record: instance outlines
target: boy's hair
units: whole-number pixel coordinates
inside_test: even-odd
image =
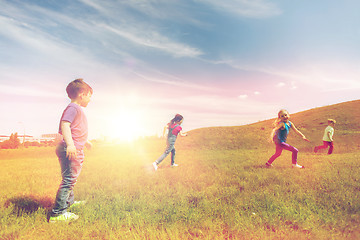
[[[336,120],[332,119],[328,119],[328,123],[331,123],[336,124]]]
[[[70,99],[76,99],[79,95],[80,93],[84,93],[86,94],[90,92],[91,94],[93,93],[93,89],[85,82],[84,83],[83,79],[79,78],[69,83],[66,89],[67,94]]]

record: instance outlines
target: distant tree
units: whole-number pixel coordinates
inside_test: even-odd
[[[9,141],[10,141],[11,147],[13,149],[15,149],[19,147],[20,145],[20,140],[18,138],[18,133],[13,133],[15,134],[11,134]]]
[[[7,140],[1,143],[0,148],[5,149],[14,149],[18,148],[21,144],[20,145],[20,140],[18,138],[18,134],[16,133],[13,134],[12,133],[9,139],[10,140]]]

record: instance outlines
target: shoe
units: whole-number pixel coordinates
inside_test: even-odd
[[[173,163],[175,164],[171,164],[171,167],[177,167],[179,165],[177,164]]]
[[[49,223],[53,223],[61,221],[65,222],[73,220],[77,220],[79,217],[79,216],[73,213],[69,212],[66,212],[58,216],[54,217],[50,217],[49,219]]]
[[[154,161],[153,166],[155,170],[155,172],[158,168],[156,161],[155,163]]]
[[[81,206],[86,204],[86,201],[74,201],[74,202],[71,206],[70,204],[70,208]]]
[[[302,169],[305,168],[305,167],[298,164],[292,164],[292,168],[298,168]]]
[[[267,161],[265,165],[265,166],[269,168],[273,167],[273,165],[268,163]]]

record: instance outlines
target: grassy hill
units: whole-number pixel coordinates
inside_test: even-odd
[[[290,119],[296,126],[312,143],[306,143],[298,136],[293,132],[289,134],[288,142],[303,151],[312,151],[313,147],[322,143],[322,138],[324,130],[327,125],[327,119],[331,118],[337,121],[334,138],[336,151],[337,153],[358,150],[360,146],[360,100],[356,100],[323,107],[316,108],[297,113],[290,113]],[[250,149],[257,149],[270,147],[273,148],[273,144],[267,143],[273,126],[275,118],[243,126],[225,127],[213,127],[197,129],[189,132],[191,137],[180,140],[181,145],[203,149],[239,149],[243,148]]]
[[[261,240],[288,239],[304,240],[311,239],[360,239],[360,180],[359,122],[359,100],[292,114],[292,119],[313,143],[307,143],[292,133],[289,142],[300,149],[299,160],[305,169],[292,169],[289,152],[284,153],[275,163],[273,168],[265,168],[264,163],[274,151],[274,145],[267,142],[273,119],[238,127],[205,128],[191,131],[188,137],[179,139],[177,146],[176,168],[169,167],[169,157],[160,164],[158,171],[153,170],[152,163],[164,151],[164,139],[144,139],[133,143],[118,145],[108,145],[96,144],[92,150],[87,150],[84,166],[74,190],[77,200],[87,200],[87,205],[70,210],[80,216],[76,222],[53,224],[47,223],[47,215],[51,209],[60,180],[60,168],[53,147],[0,150],[0,239],[165,239],[257,239]],[[336,146],[334,155],[315,154],[311,151],[314,144],[319,144],[328,117],[338,120],[335,134]],[[352,142],[350,147],[345,145]]]

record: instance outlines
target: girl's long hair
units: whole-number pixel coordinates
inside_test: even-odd
[[[283,109],[282,109],[278,112],[278,116],[276,120],[274,121],[273,126],[275,127],[281,122],[281,118],[280,117],[281,113],[285,112],[289,114],[287,110]]]
[[[168,125],[170,126],[171,125],[177,122],[180,122],[183,118],[183,116],[179,114],[176,114],[174,118],[170,121]]]

